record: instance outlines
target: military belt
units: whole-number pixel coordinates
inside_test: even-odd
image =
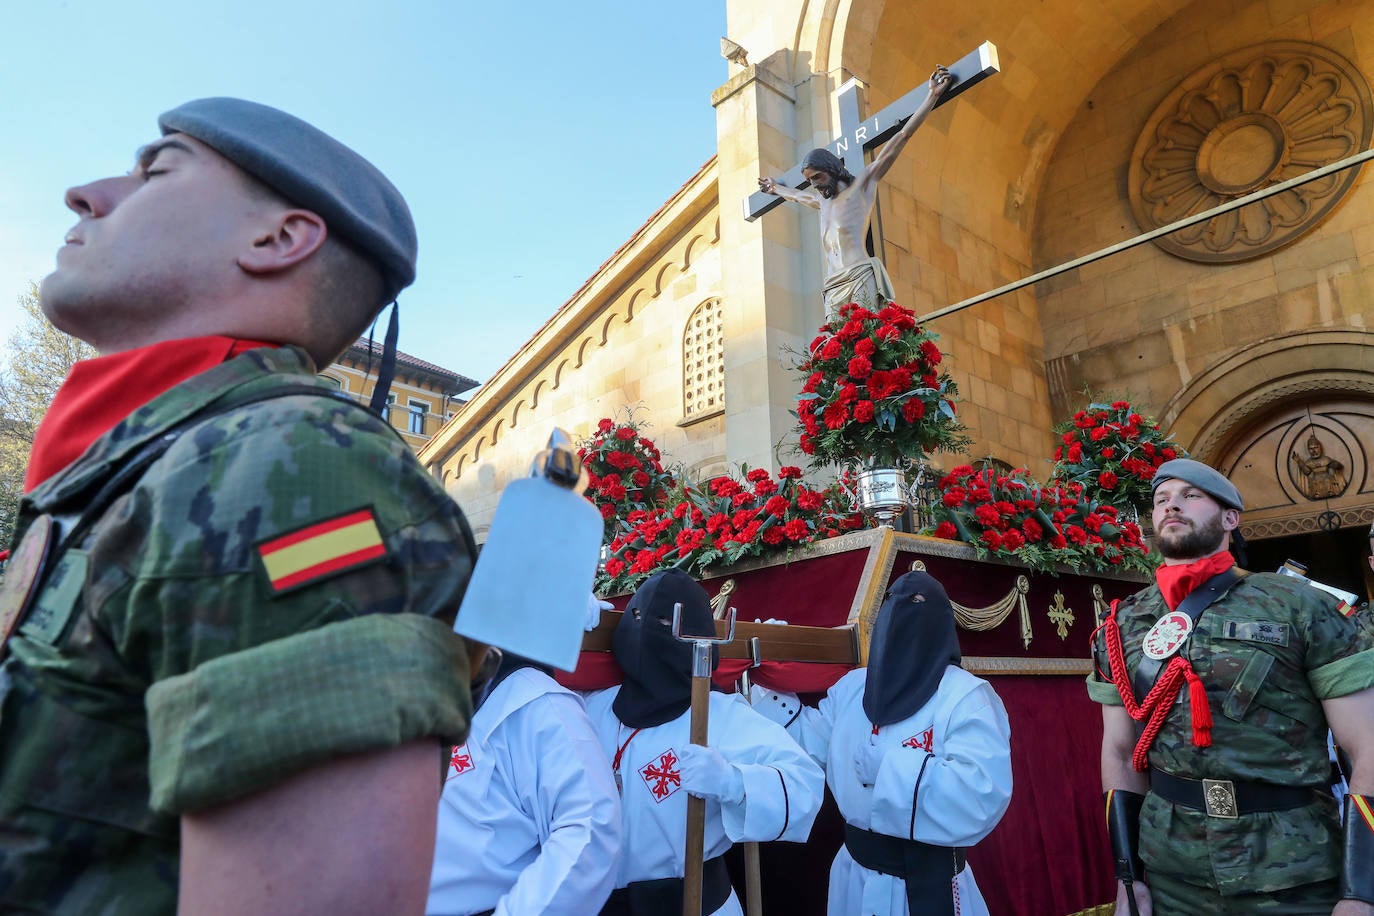
[[[1277,785],[1253,781],[1184,778],[1156,770],[1151,771],[1151,791],[1169,802],[1202,811],[1213,817],[1232,818],[1257,812],[1287,810],[1313,804],[1326,793],[1321,789]]]

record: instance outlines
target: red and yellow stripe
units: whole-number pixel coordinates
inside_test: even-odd
[[[372,511],[363,509],[300,529],[294,532],[260,544],[258,550],[268,579],[274,592],[279,593],[352,568],[385,555],[386,549]]]
[[[1374,833],[1374,810],[1371,810],[1370,796],[1366,796],[1351,794],[1350,797],[1354,807],[1359,813],[1368,828]]]

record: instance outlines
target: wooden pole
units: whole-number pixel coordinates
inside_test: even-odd
[[[701,916],[702,911],[705,798],[688,794],[687,809],[683,910],[684,916]],[[703,746],[707,745],[710,681],[709,670],[711,649],[710,644],[697,643],[694,647],[696,653],[706,652],[708,674],[704,677],[693,676],[691,696],[690,740],[693,745]]]
[[[684,635],[681,630],[681,614],[682,606],[679,602],[673,609],[672,634],[676,639],[693,643],[693,651],[689,738],[691,745],[707,746],[712,652],[713,646],[733,641],[736,613],[732,607],[728,614],[728,633],[722,638],[713,631],[710,635]],[[703,872],[705,799],[689,793],[687,798],[683,899],[683,916],[701,916],[703,901],[702,886]]]

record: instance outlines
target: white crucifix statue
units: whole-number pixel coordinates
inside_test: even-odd
[[[859,117],[859,85],[852,79],[841,87],[837,101],[842,135],[825,147],[814,149],[796,166],[780,177],[760,177],[760,191],[750,196],[745,206],[745,219],[754,220],[786,199],[818,210],[823,249],[827,263],[823,295],[828,320],[847,302],[865,302],[876,306],[893,298],[892,286],[882,262],[870,253],[866,244],[868,221],[876,200],[878,185],[930,111],[998,71],[997,49],[988,41],[949,68],[938,66],[927,84],[918,87],[866,120]],[[871,162],[865,162],[865,152],[877,150]]]

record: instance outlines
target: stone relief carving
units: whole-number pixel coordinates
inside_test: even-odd
[[[1155,109],[1138,138],[1130,162],[1129,193],[1132,209],[1142,231],[1153,229],[1367,149],[1374,134],[1374,106],[1367,81],[1352,63],[1328,48],[1306,42],[1276,41],[1232,52],[1191,74]],[[1288,244],[1318,224],[1356,183],[1359,169],[1347,169],[1154,241],[1161,249],[1183,258],[1210,264],[1254,258]]]
[[[1290,478],[1299,491],[1310,500],[1337,498],[1343,494],[1348,484],[1344,463],[1329,455],[1317,434],[1315,427],[1309,427],[1305,445],[1305,456],[1292,449],[1289,454],[1289,468]]]

